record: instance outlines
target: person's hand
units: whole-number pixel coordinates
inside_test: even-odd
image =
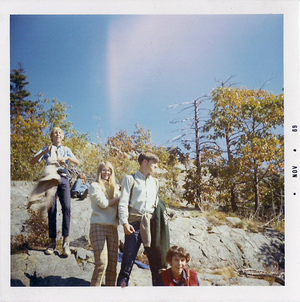
[[[61,164],[64,164],[68,159],[69,161],[69,157],[61,157],[63,158],[58,158],[58,162]]]
[[[45,150],[44,152],[45,154],[51,151],[52,147],[52,144],[50,144]]]
[[[134,227],[131,225],[127,223],[126,222],[123,226],[124,230],[124,232],[126,235],[130,235],[134,233],[135,231]]]
[[[109,206],[114,206],[115,205],[119,202],[119,198],[118,197],[116,198],[110,199],[109,202]]]

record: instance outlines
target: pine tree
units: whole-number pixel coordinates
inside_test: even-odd
[[[24,73],[25,71],[20,63],[18,69],[13,70],[10,77],[11,81],[10,88],[11,91],[10,96],[11,146],[11,180],[28,180],[33,179],[37,171],[29,163],[30,158],[33,156],[32,150],[37,150],[38,146],[42,144],[43,136],[43,131],[45,124],[43,118],[39,114],[38,101],[34,102],[28,99],[31,93],[25,89],[29,83]]]
[[[14,69],[10,76],[10,116],[12,121],[17,116],[24,116],[35,112],[36,108],[38,102],[33,102],[27,98],[32,94],[26,90],[26,87],[29,83],[25,75],[25,71],[20,62],[18,65],[18,69]]]

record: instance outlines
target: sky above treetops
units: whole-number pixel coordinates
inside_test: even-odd
[[[30,83],[26,89],[32,93],[31,100],[37,100],[39,92],[49,100],[54,98],[71,106],[68,120],[74,123],[74,128],[82,133],[90,133],[92,142],[98,142],[98,135],[104,144],[108,136],[113,136],[122,129],[129,134],[133,133],[136,124],[151,130],[153,140],[155,144],[167,145],[168,141],[177,135],[176,130],[179,126],[170,124],[179,110],[167,110],[168,106],[191,101],[210,92],[231,76],[236,87],[245,87],[249,89],[257,89],[261,87],[276,94],[281,93],[283,88],[283,14],[189,15],[150,15],[10,15],[10,69],[18,68],[18,62],[21,62]]]

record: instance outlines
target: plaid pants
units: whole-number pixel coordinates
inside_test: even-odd
[[[105,286],[115,286],[116,282],[117,272],[118,250],[118,237],[117,226],[111,225],[91,224],[90,233],[90,239],[91,243],[94,253],[95,262],[95,266],[91,282],[91,286],[101,286],[105,275]]]

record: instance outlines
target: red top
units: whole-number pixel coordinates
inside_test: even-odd
[[[160,273],[162,281],[163,286],[198,286],[200,285],[199,282],[197,275],[197,273],[195,271],[184,268],[183,277],[181,281],[182,282],[177,283],[175,279],[172,274],[171,268],[168,268],[170,269],[160,271]]]

